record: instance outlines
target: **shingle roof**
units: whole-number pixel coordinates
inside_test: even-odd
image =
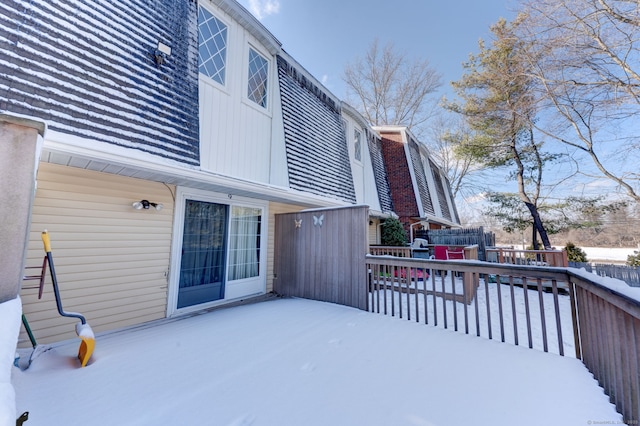
[[[378,197],[382,211],[386,213],[394,211],[390,188],[387,174],[385,169],[384,160],[382,152],[382,144],[381,139],[371,132],[367,132],[367,138],[375,182],[378,194]]]
[[[348,151],[342,127],[339,104],[312,81],[300,70],[285,60],[281,55],[277,57],[286,149],[290,188],[339,199],[354,204],[356,199]]]
[[[29,1],[5,0],[0,18],[0,99],[0,112],[26,115],[47,121],[50,130],[140,150],[193,165],[199,165],[198,73],[197,64],[197,39],[193,36],[197,22],[197,1],[159,0],[155,2],[95,0],[58,1],[36,0]],[[157,67],[153,54],[158,46],[158,41],[172,47],[171,55],[163,65]]]
[[[435,214],[434,208],[425,173],[425,168],[422,161],[418,144],[407,134],[408,141],[408,145],[411,159],[411,163],[418,188],[418,190],[422,207],[425,213],[433,215]]]

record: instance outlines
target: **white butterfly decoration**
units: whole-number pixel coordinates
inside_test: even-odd
[[[324,215],[323,213],[320,217],[313,216],[314,226],[319,226],[321,227],[323,225]]]
[[[301,228],[302,220],[303,219],[299,219],[299,220],[294,219],[295,228]]]

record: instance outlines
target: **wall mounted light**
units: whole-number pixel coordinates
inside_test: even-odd
[[[147,200],[140,200],[142,201],[134,202],[132,205],[133,208],[137,210],[144,209],[150,209],[150,207],[152,207],[159,211],[164,207],[161,203],[156,203],[150,202]]]
[[[157,66],[159,67],[166,62],[167,58],[171,55],[171,47],[161,42],[158,42],[158,46],[153,55]]]

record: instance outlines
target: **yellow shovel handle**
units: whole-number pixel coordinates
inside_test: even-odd
[[[44,244],[44,249],[46,253],[51,252],[51,244],[47,229],[42,232],[42,240]]]

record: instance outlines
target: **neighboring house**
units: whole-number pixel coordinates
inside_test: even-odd
[[[379,126],[374,128],[381,136],[383,156],[391,190],[391,196],[395,212],[399,217],[409,235],[417,228],[435,229],[455,227],[461,226],[454,200],[451,193],[450,184],[445,174],[434,162],[424,144],[419,143],[407,128],[403,126]]]
[[[369,206],[369,244],[381,244],[381,222],[387,217],[397,217],[394,212],[390,189],[382,155],[382,148],[380,135],[370,127],[361,114],[348,104],[342,102],[342,113],[345,139],[348,146],[354,185],[356,193],[357,203]]]
[[[133,1],[86,0],[32,1],[5,0],[0,23],[0,115],[26,117],[46,123],[32,216],[27,264],[39,266],[44,255],[40,234],[46,228],[49,232],[65,309],[84,313],[95,332],[117,329],[262,294],[273,290],[275,214],[293,212],[306,208],[337,207],[356,204],[370,205],[370,226],[375,240],[378,220],[393,214],[392,191],[383,162],[384,141],[349,107],[344,105],[281,48],[280,43],[248,12],[233,0],[158,0],[152,4]],[[57,315],[50,284],[46,285],[42,301],[27,281],[21,293],[25,313],[39,342],[45,343],[73,337],[73,321]]]

